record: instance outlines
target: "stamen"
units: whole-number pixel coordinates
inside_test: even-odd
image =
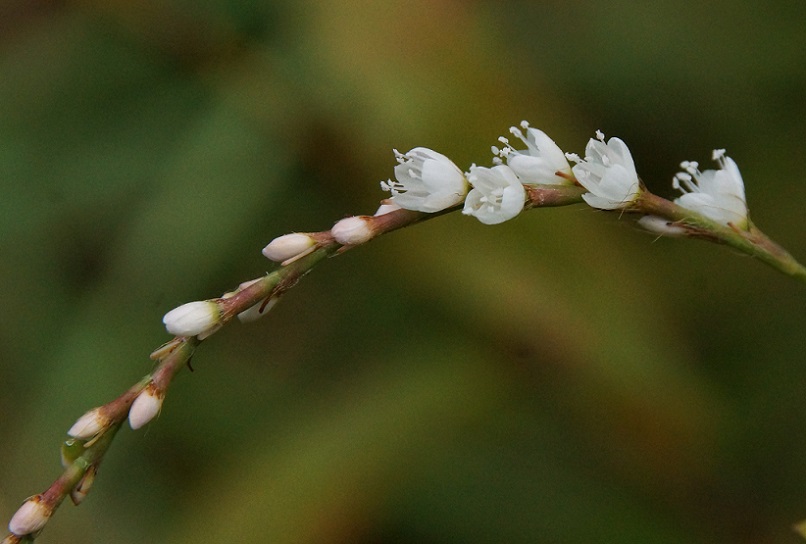
[[[693,192],[698,193],[702,191],[693,179],[691,175],[680,171],[673,179],[673,188],[679,190],[684,193],[691,193]]]
[[[688,167],[686,168],[687,170],[694,169],[695,171],[698,169],[699,165],[700,164],[696,161],[688,161]]]

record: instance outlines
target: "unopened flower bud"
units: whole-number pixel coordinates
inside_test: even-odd
[[[70,495],[72,501],[75,505],[79,505],[85,499],[93,484],[97,473],[97,465],[91,465],[86,472],[77,485],[71,490]]]
[[[40,495],[36,495],[27,500],[17,511],[11,519],[8,527],[11,532],[17,535],[26,535],[38,532],[43,528],[49,519],[53,512],[51,507],[43,503]]]
[[[262,251],[263,255],[270,260],[277,262],[282,262],[308,254],[316,245],[315,240],[306,234],[300,233],[291,233],[276,238],[269,243]]]
[[[279,297],[271,297],[268,301],[264,300],[239,313],[237,316],[242,323],[249,323],[257,320],[264,315],[268,313],[279,300]]]
[[[95,436],[107,427],[110,423],[109,419],[102,413],[101,407],[97,407],[87,412],[78,419],[68,431],[67,434],[74,438],[82,440],[87,440]]]
[[[200,340],[210,335],[218,329],[221,313],[217,303],[210,301],[196,301],[181,305],[164,315],[163,321],[168,332],[177,336],[198,336]]]
[[[135,430],[139,429],[148,423],[159,414],[164,398],[164,393],[160,392],[153,383],[149,383],[139,394],[132,404],[128,416],[130,427]]]
[[[651,215],[647,215],[638,220],[637,224],[648,231],[660,235],[672,237],[680,237],[685,236],[688,232],[685,228],[680,226],[669,220],[658,216]]]
[[[343,245],[358,245],[366,242],[373,238],[375,233],[371,227],[371,218],[364,216],[355,216],[343,219],[336,223],[332,229],[331,234],[337,242]]]

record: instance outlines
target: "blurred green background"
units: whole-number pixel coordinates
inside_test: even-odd
[[[345,215],[373,212],[395,164],[391,148],[433,147],[464,167],[491,163],[490,144],[523,118],[548,132],[565,150],[580,152],[597,128],[627,141],[645,184],[665,197],[681,159],[708,164],[712,148],[725,147],[742,169],[754,222],[803,261],[805,257],[803,143],[806,123],[806,2],[795,1],[511,2],[234,1],[55,2],[11,0],[0,5],[0,280],[3,290],[0,336],[0,516],[7,520],[24,497],[44,489],[60,473],[58,448],[66,430],[86,409],[109,401],[150,370],[149,352],[167,339],[160,316],[182,302],[213,297],[271,268],[259,249],[286,231],[321,231]],[[806,517],[805,287],[756,262],[705,242],[652,239],[627,220],[579,206],[533,211],[495,228],[456,214],[390,235],[320,266],[259,323],[229,327],[205,343],[169,392],[162,415],[143,432],[122,431],[103,464],[93,491],[80,508],[65,504],[41,536],[41,542],[440,543],[490,542],[799,543],[790,525]]]

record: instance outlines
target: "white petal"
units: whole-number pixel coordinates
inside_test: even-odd
[[[464,195],[459,195],[455,193],[437,193],[428,196],[422,200],[418,210],[414,210],[428,213],[432,213],[440,211],[461,203],[465,199]]]
[[[524,183],[545,184],[553,185],[562,184],[567,184],[568,181],[555,175],[556,169],[547,161],[541,158],[525,155],[513,155],[508,158],[507,163]]]
[[[522,184],[508,186],[504,190],[499,215],[502,217],[501,222],[511,219],[518,215],[523,210],[525,199],[525,190]]]
[[[635,169],[634,162],[628,147],[622,140],[616,137],[612,137],[608,141],[607,147],[611,154],[618,158],[618,163],[628,171],[635,174]]]
[[[637,195],[639,188],[638,180],[623,167],[617,164],[608,169],[600,182],[599,186],[598,195],[608,199],[626,204],[632,201]]]
[[[538,129],[533,128],[529,128],[528,131],[533,138],[542,158],[548,163],[554,167],[555,171],[560,170],[571,169],[564,153],[554,141],[544,132]]]
[[[583,200],[590,206],[598,209],[609,210],[613,210],[621,208],[623,205],[623,201],[615,201],[598,196],[592,193],[586,193],[582,195]]]

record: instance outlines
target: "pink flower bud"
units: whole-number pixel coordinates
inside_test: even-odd
[[[52,508],[43,503],[40,494],[27,500],[17,511],[13,516],[9,524],[9,530],[17,535],[26,535],[38,532],[43,528],[49,519],[53,512]]]
[[[366,242],[373,238],[375,233],[371,227],[371,218],[364,216],[355,216],[343,219],[336,223],[332,229],[331,234],[337,242],[343,245],[358,245]]]

